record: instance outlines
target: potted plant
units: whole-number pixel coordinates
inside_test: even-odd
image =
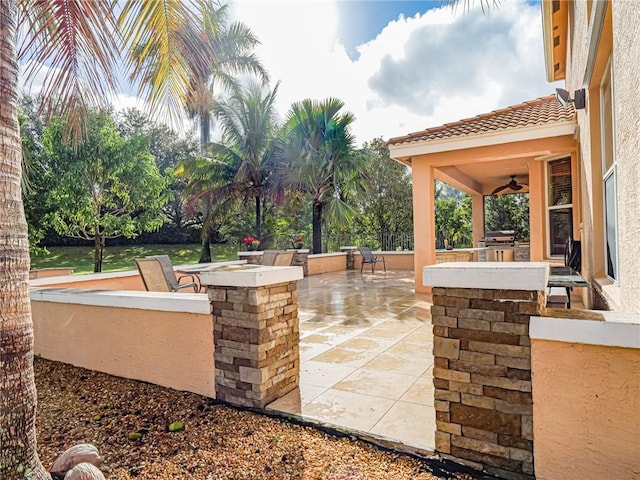
[[[297,236],[293,238],[293,248],[295,249],[299,249],[303,248],[303,237],[301,236]]]
[[[254,237],[250,236],[243,238],[243,242],[246,246],[248,251],[256,251],[258,248],[260,244],[260,240]]]

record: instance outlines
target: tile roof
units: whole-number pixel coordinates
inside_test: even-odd
[[[573,120],[574,116],[574,109],[572,103],[564,107],[557,101],[555,95],[550,95],[509,107],[444,125],[409,134],[405,136],[392,138],[388,141],[388,145],[396,145],[423,142],[475,135],[491,132],[499,132],[535,126],[562,123]]]

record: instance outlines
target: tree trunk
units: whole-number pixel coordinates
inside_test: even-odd
[[[211,256],[210,245],[212,228],[208,228],[203,231],[202,235],[201,252],[200,256],[199,263],[208,263],[212,261]]]
[[[322,224],[323,202],[314,202],[313,206],[312,229],[312,248],[314,254],[322,253]]]
[[[202,112],[200,115],[200,138],[201,154],[204,146],[210,143],[210,122],[211,118],[209,112]]]
[[[255,233],[257,239],[262,240],[262,214],[261,201],[260,196],[256,195],[255,198],[255,218],[256,220]]]
[[[33,370],[33,335],[28,282],[30,260],[27,227],[21,195],[21,143],[17,113],[17,81],[18,69],[15,46],[17,9],[15,0],[0,0],[0,93],[0,369],[0,478],[13,479],[27,477],[38,480],[51,479],[37,456],[35,420],[37,398]]]
[[[104,239],[101,234],[97,234],[94,238],[94,273],[98,273],[102,271],[103,262],[104,246],[105,246]]]

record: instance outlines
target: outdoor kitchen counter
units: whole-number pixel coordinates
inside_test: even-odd
[[[474,248],[463,248],[446,250],[448,249],[436,249],[436,263],[459,262],[477,261],[477,255],[475,252],[483,251],[489,249],[486,247],[478,247]]]
[[[436,253],[457,252],[471,252],[488,250],[490,248],[488,247],[472,247],[468,248],[464,248],[444,249],[436,249]]]

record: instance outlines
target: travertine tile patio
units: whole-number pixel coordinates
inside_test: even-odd
[[[300,387],[266,408],[326,424],[358,431],[423,450],[434,450],[435,412],[433,406],[431,304],[429,295],[415,294],[413,272],[404,271],[367,273],[349,271],[308,277],[298,283],[300,330]]]

